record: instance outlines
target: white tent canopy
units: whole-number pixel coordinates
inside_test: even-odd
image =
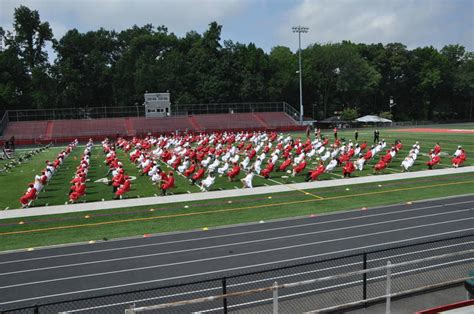
[[[367,115],[356,119],[357,122],[372,123],[390,123],[393,121],[388,119],[387,119],[374,115]]]

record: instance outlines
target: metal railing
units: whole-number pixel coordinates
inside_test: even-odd
[[[10,121],[26,121],[49,120],[91,119],[130,117],[145,117],[145,106],[110,107],[69,108],[43,109],[9,110],[7,112]],[[256,112],[284,112],[294,118],[300,113],[287,103],[283,102],[254,102],[250,103],[222,103],[200,104],[171,104],[171,116],[182,116],[198,114],[233,113]]]
[[[4,130],[5,130],[7,125],[9,121],[9,116],[8,111],[5,111],[1,120],[0,121],[0,135],[2,135]]]
[[[279,311],[279,305],[278,292],[283,289],[295,288],[347,278],[365,276],[370,273],[386,272],[384,276],[377,275],[377,277],[384,281],[386,284],[385,294],[369,299],[365,298],[358,301],[322,309],[309,311],[304,313],[319,313],[331,311],[341,310],[351,306],[361,305],[370,301],[374,302],[386,299],[386,313],[390,313],[391,305],[391,298],[395,296],[401,296],[405,294],[423,291],[430,288],[462,282],[470,279],[474,279],[474,277],[464,276],[445,282],[438,283],[409,290],[392,293],[392,279],[403,271],[396,272],[397,267],[401,269],[414,265],[441,260],[449,259],[469,255],[473,255],[469,260],[474,260],[474,249],[452,253],[393,264],[389,260],[386,265],[357,271],[350,272],[319,278],[283,284],[279,284],[276,280],[273,285],[262,288],[255,289],[194,299],[149,306],[137,307],[132,307],[125,310],[125,314],[129,314],[174,308],[187,305],[204,303],[213,301],[258,294],[269,291],[273,291],[272,304],[272,313],[277,314]],[[418,271],[424,267],[414,268],[410,267],[411,271]]]
[[[145,116],[145,110],[143,106],[131,106],[127,107],[100,107],[78,108],[66,108],[44,109],[14,110],[8,110],[10,121],[26,121],[49,120],[60,120],[83,119],[119,118],[120,117],[136,117]]]
[[[279,268],[257,267],[251,272],[241,273],[232,273],[225,277],[216,277],[164,286],[155,286],[151,283],[136,290],[116,290],[111,293],[102,295],[84,294],[82,298],[58,301],[19,308],[1,308],[0,313],[120,313],[131,307],[144,307],[163,303],[172,303],[221,295],[230,295],[234,297],[214,299],[208,302],[190,304],[180,307],[179,312],[199,312],[203,313],[237,311],[250,309],[254,312],[271,312],[273,305],[273,290],[264,290],[276,282],[286,287],[278,291],[278,306],[281,311],[291,313],[330,308],[365,300],[369,302],[385,295],[385,275],[380,267],[385,266],[388,261],[400,266],[392,267],[392,294],[424,287],[431,287],[465,277],[474,266],[474,234],[470,228],[460,235],[461,231],[456,231],[457,236],[445,238],[445,233],[435,236],[429,236],[430,241],[412,242],[402,245],[395,243],[407,243],[396,240],[393,245],[382,249],[376,249],[349,255],[333,255],[329,258],[310,260],[299,264],[291,263],[281,264]],[[440,262],[430,258],[459,252],[467,252],[465,259],[460,255],[447,257]],[[237,293],[258,289],[261,293],[245,295]],[[422,260],[416,269],[406,262],[410,262]],[[296,282],[304,282],[309,284],[298,286],[287,285]],[[343,278],[335,276],[352,272],[352,275]],[[177,312],[170,309],[163,313]],[[365,271],[369,269],[379,269],[369,272]],[[332,278],[322,282],[322,278]]]
[[[189,115],[200,114],[234,113],[261,112],[285,112],[293,117],[295,113],[299,113],[292,106],[285,102],[247,102],[245,103],[220,103],[198,104],[173,104],[171,108],[172,111],[185,112]]]

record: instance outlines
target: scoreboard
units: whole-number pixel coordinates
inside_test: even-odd
[[[144,101],[146,117],[149,118],[170,116],[170,93],[144,93]]]

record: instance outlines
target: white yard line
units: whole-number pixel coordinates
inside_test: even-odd
[[[474,228],[470,228],[466,229],[427,235],[405,239],[382,243],[373,244],[360,247],[356,247],[325,253],[288,259],[269,262],[242,266],[225,269],[215,270],[205,272],[159,279],[154,279],[138,282],[132,282],[125,284],[106,286],[95,288],[58,293],[57,294],[45,295],[22,299],[3,302],[0,305],[5,305],[15,303],[42,299],[61,296],[71,295],[89,292],[108,290],[111,289],[128,287],[160,282],[187,278],[221,273],[225,272],[234,271],[276,264],[325,256],[350,252],[360,250],[364,250],[384,245],[391,245],[404,242],[429,238],[461,232],[474,230]],[[19,285],[28,285],[52,281],[48,280],[47,281],[43,281],[21,284]],[[91,274],[82,276],[84,277],[96,276],[100,274]],[[53,281],[62,280],[67,280],[67,278],[63,278],[54,280]],[[73,276],[72,279],[80,276]],[[225,257],[231,257],[230,255]]]
[[[370,218],[387,216],[415,212],[435,208],[447,207],[453,205],[462,205],[470,203],[474,203],[474,199],[470,201],[467,201],[420,207],[394,211],[385,212],[368,215],[359,216],[307,223],[293,225],[281,227],[275,227],[255,230],[251,231],[247,230],[243,232],[231,233],[202,237],[194,237],[192,232],[189,233],[191,237],[186,239],[169,241],[154,243],[129,246],[94,250],[89,250],[81,252],[72,253],[30,258],[5,261],[0,263],[0,265],[22,262],[28,262],[32,261],[81,255],[94,254],[104,252],[108,252],[126,250],[137,248],[151,247],[188,242],[192,242],[206,240],[238,236],[243,235],[262,233],[276,231],[286,230],[310,226],[316,226],[349,221],[365,220]],[[126,238],[122,240],[127,240]]]
[[[26,269],[2,273],[0,273],[0,276],[10,275],[31,272],[63,268],[69,267],[73,267],[103,263],[108,263],[126,260],[137,259],[182,253],[194,251],[208,250],[227,247],[272,241],[277,241],[285,239],[294,238],[325,233],[355,229],[381,225],[384,224],[418,219],[443,215],[448,215],[454,213],[459,213],[469,211],[473,208],[467,208],[454,211],[450,211],[439,213],[417,216],[390,220],[338,228],[302,233],[259,239],[237,242],[232,242],[218,245],[190,248],[179,250],[146,254],[129,256],[109,259],[97,260],[86,262],[67,264],[37,268]],[[310,241],[313,243],[321,243]]]
[[[474,219],[474,217],[465,218],[427,224],[395,229],[387,230],[376,232],[350,236],[319,241],[312,241],[309,243],[304,243],[293,245],[239,253],[222,255],[212,257],[208,257],[191,260],[184,260],[179,262],[175,262],[141,267],[113,270],[104,272],[84,274],[73,276],[50,279],[20,283],[3,286],[0,286],[0,290],[16,287],[34,285],[39,284],[77,279],[82,278],[86,278],[116,274],[126,273],[143,270],[156,269],[173,266],[204,262],[216,260],[221,260],[243,256],[247,256],[279,251],[284,251],[292,249],[317,245],[359,238],[372,237],[379,235],[416,229],[460,222]],[[466,230],[474,230],[474,228],[463,229]],[[460,232],[460,230],[456,230],[453,232]],[[276,262],[271,262],[268,264],[273,264]],[[415,237],[414,239],[421,238],[419,237]],[[422,238],[426,236],[421,236]],[[380,243],[376,245],[381,245]]]

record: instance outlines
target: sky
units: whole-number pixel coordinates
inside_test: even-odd
[[[433,46],[439,49],[448,44],[460,44],[466,47],[468,51],[474,51],[474,0],[0,0],[0,27],[12,30],[14,8],[22,4],[39,11],[41,19],[49,22],[57,40],[68,30],[74,28],[84,32],[100,28],[122,30],[130,27],[135,24],[140,26],[148,23],[167,26],[169,31],[181,37],[192,29],[201,33],[207,29],[210,22],[215,21],[223,26],[221,38],[247,44],[252,43],[268,52],[275,46],[288,46],[295,52],[298,47],[298,35],[292,32],[291,26],[301,25],[309,28],[309,32],[302,35],[302,47],[315,43],[332,43],[348,40],[358,43],[379,43],[401,42],[411,49],[422,46]]]

